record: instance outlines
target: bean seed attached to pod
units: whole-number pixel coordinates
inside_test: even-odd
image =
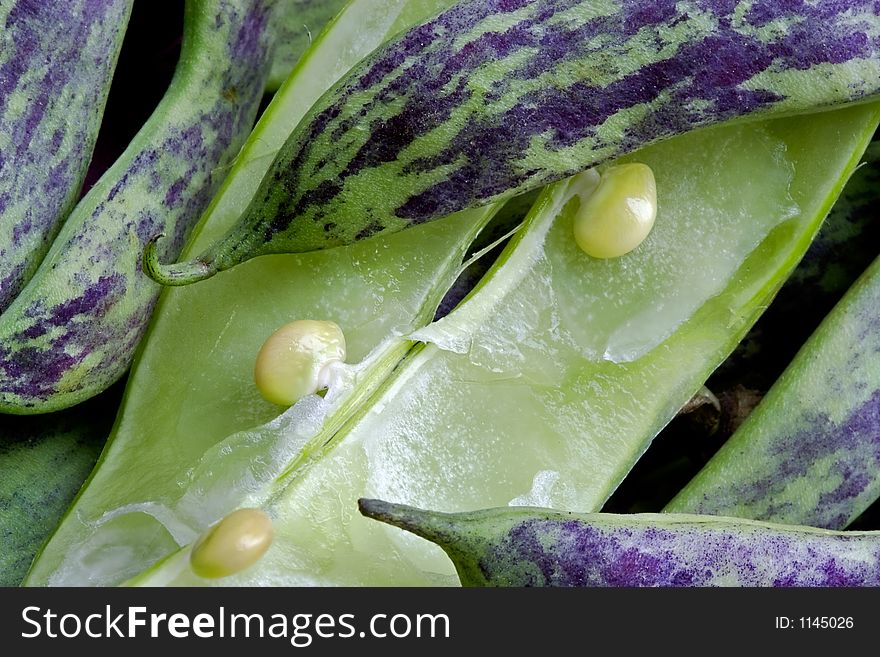
[[[256,563],[265,553],[271,544],[273,536],[272,520],[261,509],[243,508],[232,512],[210,528],[198,540],[191,551],[190,564],[193,572],[200,577],[211,579],[226,577],[241,571]]]
[[[577,244],[587,255],[603,259],[620,257],[635,249],[647,238],[655,222],[657,211],[657,195],[654,175],[650,167],[641,163],[628,163],[611,167],[601,175],[598,185],[590,195],[583,199],[574,219],[574,234]]]
[[[284,325],[266,340],[257,356],[254,373],[256,385],[265,399],[272,403],[289,406],[304,396],[315,393],[328,387],[334,367],[345,361],[346,349],[344,335],[340,327],[332,321],[298,320]]]

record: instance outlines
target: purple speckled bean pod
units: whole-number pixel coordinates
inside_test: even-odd
[[[880,586],[880,532],[835,532],[807,527],[779,525],[731,518],[672,514],[577,514],[522,507],[509,507],[454,514],[440,513],[377,500],[361,499],[359,504],[362,514],[407,530],[438,544],[453,561],[463,586],[614,586],[618,587],[747,586]]]
[[[134,0],[4,0],[0,5],[0,312],[7,307],[34,273],[78,197],[94,147],[114,71]]]
[[[228,234],[194,260],[165,266],[151,241],[144,261],[151,276],[166,285],[183,285],[203,279],[252,257],[270,253],[306,251],[336,246],[432,220],[454,212],[521,193],[643,146],[699,127],[744,117],[757,118],[813,111],[836,104],[865,100],[880,94],[880,5],[874,0],[837,0],[833,2],[702,0],[464,0],[423,25],[414,28],[364,60],[316,104],[283,146],[249,207]]]
[[[127,370],[161,288],[142,273],[141,256],[145,242],[159,230],[168,233],[167,255],[178,253],[189,231],[207,205],[252,125],[270,66],[273,32],[269,28],[276,6],[275,0],[189,0],[186,5],[183,48],[175,76],[164,99],[121,157],[77,205],[32,280],[0,318],[0,413],[40,413],[71,406],[104,390]]]

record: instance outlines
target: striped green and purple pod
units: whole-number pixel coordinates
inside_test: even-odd
[[[742,118],[802,113],[874,97],[880,92],[880,6],[873,0],[850,0],[821,3],[762,0],[466,0],[384,46],[366,59],[317,103],[282,148],[248,209],[228,235],[193,261],[163,266],[152,241],[145,260],[149,275],[167,285],[181,285],[200,280],[257,255],[322,249],[401,229],[528,190],[652,143],[699,127]]]
[[[125,373],[142,336],[161,288],[143,274],[141,260],[145,242],[158,231],[168,232],[167,256],[178,253],[190,229],[206,207],[251,128],[269,70],[274,33],[270,28],[276,0],[188,0],[185,11],[183,48],[175,76],[163,100],[123,154],[74,209],[30,283],[0,317],[0,413],[41,413],[67,407],[100,393]]]
[[[574,514],[542,509],[509,507],[454,514],[440,513],[377,500],[361,499],[358,503],[363,514],[414,533],[439,545],[453,561],[463,586],[583,586],[645,587],[722,586],[783,587],[880,586],[880,532],[835,532],[807,527],[779,525],[730,518],[672,514]]]
[[[134,0],[71,0],[63,1],[4,0],[0,5],[0,312],[4,311],[34,273],[78,197],[92,155],[111,82]]]

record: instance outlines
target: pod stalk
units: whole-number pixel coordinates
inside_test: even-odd
[[[146,275],[162,285],[169,286],[182,286],[201,281],[211,277],[219,271],[214,263],[198,259],[165,265],[160,262],[157,247],[157,242],[165,237],[165,233],[161,233],[153,237],[146,245],[143,257],[143,269]]]

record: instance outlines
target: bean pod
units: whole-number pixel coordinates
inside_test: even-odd
[[[876,314],[880,303],[880,258],[874,262],[801,349],[798,355],[741,427],[704,468],[668,505],[666,511],[733,516],[838,529],[844,528],[880,496],[880,333]]]
[[[114,419],[106,410],[118,406],[122,390],[114,386],[104,394],[66,411],[38,416],[0,416],[0,548],[0,587],[18,586],[45,540],[50,536],[98,460]]]
[[[270,75],[267,81],[267,90],[276,91],[298,63],[301,57],[328,22],[347,4],[349,0],[288,0],[281,5],[277,21],[278,47],[275,54]]]
[[[876,465],[880,459],[880,406],[866,404],[864,392],[873,390],[871,384],[857,392],[878,365],[875,336],[859,337],[871,317],[865,281],[857,292],[853,286],[877,256],[880,228],[880,141],[871,144],[798,265],[745,338],[706,383],[717,394],[721,409],[706,408],[664,431],[638,467],[622,483],[604,509],[613,512],[654,511],[672,500],[664,510],[679,513],[704,513],[843,530],[880,492]],[[776,389],[764,410],[759,403],[775,383]],[[763,419],[740,429],[754,411]],[[835,307],[852,287],[849,301]],[[782,382],[779,378],[788,367],[792,370]],[[712,456],[726,440],[731,444]],[[811,339],[824,320],[827,326]],[[854,368],[841,377],[841,364],[846,369]]]
[[[880,242],[880,141],[875,141],[864,154],[861,165],[852,175],[804,257],[760,320],[727,361],[713,375],[712,386],[722,391],[738,384],[765,394],[792,360],[799,349],[877,256]]]
[[[166,96],[122,156],[76,207],[29,285],[0,318],[0,411],[15,413],[45,412],[73,405],[105,389],[126,371],[161,289],[141,272],[142,245],[159,230],[169,234],[166,255],[178,253],[188,232],[206,206],[251,127],[269,70],[271,37],[270,23],[275,0],[188,0],[186,7],[183,49],[175,76]]]
[[[131,11],[132,0],[69,0],[65,2],[35,2],[31,0],[9,0],[0,4],[0,190],[0,313],[9,305],[35,271],[79,195],[96,140],[111,81]]]
[[[746,5],[730,0],[618,0],[597,5],[593,0],[465,0],[369,56],[316,105],[284,145],[238,224],[223,238],[192,261],[164,266],[152,240],[144,261],[150,276],[167,285],[182,285],[204,279],[252,257],[270,253],[307,251],[346,244],[380,233],[394,231],[532,189],[653,142],[703,126],[747,116],[754,118],[799,113],[872,97],[880,93],[880,8],[874,0],[854,0],[814,4],[757,0]]]
[[[671,514],[573,514],[533,508],[501,508],[457,514],[438,513],[375,500],[361,499],[359,505],[363,515],[400,527],[438,544],[454,563],[463,586],[614,586],[619,587],[680,586],[880,586],[880,532],[834,532],[813,528],[768,524],[729,518]]]

